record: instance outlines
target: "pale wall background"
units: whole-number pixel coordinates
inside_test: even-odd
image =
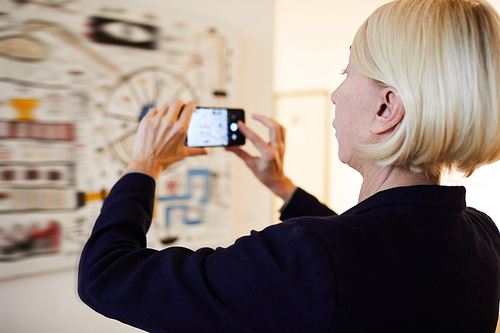
[[[278,100],[284,95],[323,92],[331,94],[345,77],[338,74],[347,66],[350,45],[358,28],[374,9],[389,1],[383,0],[355,0],[345,1],[323,0],[275,0],[275,44],[274,61],[275,95]],[[297,184],[312,192],[325,201],[338,212],[342,212],[356,204],[361,182],[359,174],[341,163],[337,157],[337,145],[331,125],[334,115],[334,109],[330,102],[326,117],[328,129],[325,138],[329,143],[327,154],[329,155],[328,171],[324,174],[327,184],[325,188],[327,193],[316,193],[313,182],[307,181],[307,175],[313,178],[322,173],[321,168],[315,169],[310,161],[315,161],[315,156],[325,153],[320,145],[310,144],[304,151],[302,162],[292,165],[285,165],[288,173],[298,180]],[[443,177],[443,184],[465,185],[467,189],[467,201],[469,205],[484,211],[500,224],[500,210],[497,205],[500,194],[500,162],[480,169],[472,176],[465,180],[456,175]],[[491,4],[500,10],[500,0],[490,0]],[[302,110],[306,114],[313,114],[313,110]],[[297,149],[289,145],[288,150]]]

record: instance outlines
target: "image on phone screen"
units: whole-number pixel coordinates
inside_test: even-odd
[[[244,111],[240,109],[214,108],[206,107],[198,107],[194,112],[190,121],[187,136],[186,145],[192,147],[208,147],[225,146],[240,145],[244,144],[245,138],[238,129],[237,120],[244,121]]]

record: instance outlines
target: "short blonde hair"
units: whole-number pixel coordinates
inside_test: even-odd
[[[500,17],[493,7],[484,1],[460,0],[396,0],[379,8],[365,21],[356,34],[351,50],[352,59],[357,68],[366,76],[396,89],[402,98],[405,109],[405,116],[390,137],[382,143],[359,147],[360,157],[386,165],[405,165],[416,171],[438,174],[443,167],[453,167],[469,176],[480,166],[500,160]]]

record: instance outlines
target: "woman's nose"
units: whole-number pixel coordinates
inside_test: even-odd
[[[338,88],[336,90],[331,93],[331,97],[330,98],[333,104],[336,105],[336,95]]]

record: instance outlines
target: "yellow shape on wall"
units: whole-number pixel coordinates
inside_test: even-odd
[[[16,121],[35,121],[32,111],[38,107],[40,101],[38,99],[30,98],[15,98],[10,100],[10,104],[17,112],[17,116]]]

